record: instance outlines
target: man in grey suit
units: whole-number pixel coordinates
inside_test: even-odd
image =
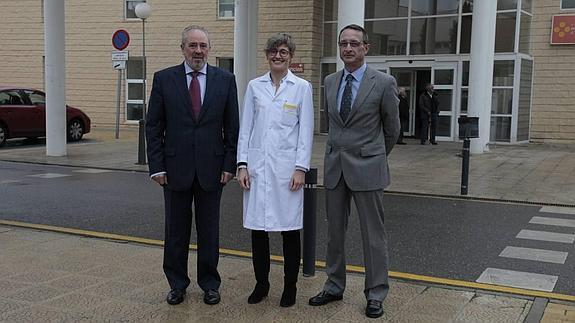
[[[369,49],[368,37],[366,31],[358,25],[349,25],[340,30],[339,43],[340,56],[345,65],[345,69],[325,77],[325,99],[329,122],[329,134],[326,147],[324,167],[324,183],[326,190],[326,205],[328,224],[327,264],[326,271],[328,277],[322,292],[310,299],[309,304],[315,306],[323,305],[343,298],[346,281],[345,237],[352,196],[357,206],[362,236],[364,260],[366,274],[364,291],[367,301],[366,316],[376,318],[383,315],[382,303],[388,292],[388,261],[387,240],[384,224],[383,191],[390,181],[387,158],[399,135],[400,127],[396,81],[390,76],[369,67],[364,63],[364,58]]]

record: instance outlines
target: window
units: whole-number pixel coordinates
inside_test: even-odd
[[[519,96],[517,126],[517,141],[524,141],[529,140],[529,132],[530,122],[532,82],[533,62],[529,60],[522,59],[521,62]]]
[[[233,73],[234,61],[234,59],[232,58],[217,57],[217,66],[231,73]]]
[[[235,15],[235,11],[234,0],[219,0],[218,3],[218,17],[221,18],[233,18]]]
[[[126,83],[126,121],[137,121],[143,118],[144,89],[143,74],[143,58],[141,57],[130,56],[127,62]]]
[[[145,0],[125,0],[125,18],[126,20],[135,19],[139,19],[136,15],[135,11],[135,7],[140,3],[143,3],[147,1]]]
[[[412,20],[411,31],[411,38],[410,51],[412,55],[423,54],[456,54],[458,20],[457,15],[452,17],[432,18],[420,18]]]
[[[562,0],[561,3],[561,9],[575,9],[575,0]]]
[[[27,90],[25,93],[28,97],[32,105],[45,105],[45,98],[44,94]]]
[[[403,19],[397,20],[392,20],[366,21],[365,28],[368,34],[371,45],[368,55],[406,55],[407,45],[407,27],[408,19]]]
[[[491,113],[491,127],[490,140],[493,142],[509,142],[511,135],[512,110],[513,102],[514,65],[516,61],[495,61],[493,69],[493,87]]]
[[[0,104],[5,105],[24,105],[25,100],[23,99],[17,91],[6,91],[0,93]]]

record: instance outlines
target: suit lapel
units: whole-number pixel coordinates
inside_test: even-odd
[[[177,70],[176,68],[174,80],[175,86],[177,88],[183,102],[183,106],[192,119],[193,119],[191,108],[191,100],[188,87],[187,89],[187,77],[185,73],[185,69],[183,63]]]
[[[333,120],[337,120],[338,123],[343,126],[343,122],[339,113],[337,105],[337,99],[340,85],[342,80],[343,70],[341,70],[336,73],[335,77],[335,84],[332,90],[333,90],[333,94],[329,96],[328,97],[328,114],[330,114],[330,118],[333,118]]]
[[[210,105],[214,95],[215,88],[217,85],[218,80],[218,76],[217,70],[213,67],[207,64],[206,75],[206,87],[203,101],[199,116],[197,121],[201,120],[201,119]]]
[[[368,96],[375,85],[375,78],[376,74],[370,71],[369,66],[365,71],[359,87],[358,92],[355,99],[350,113],[345,123],[348,123],[358,111],[365,100]]]

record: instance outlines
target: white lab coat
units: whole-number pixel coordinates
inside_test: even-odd
[[[245,228],[253,230],[278,231],[285,231],[301,229],[303,225],[303,189],[293,192],[289,190],[291,178],[297,167],[309,171],[312,149],[314,120],[312,90],[310,83],[288,71],[276,92],[269,72],[249,82],[244,99],[239,135],[237,161],[246,162],[250,181],[250,190],[244,191],[243,204],[243,224]]]

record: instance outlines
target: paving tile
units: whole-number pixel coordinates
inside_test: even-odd
[[[49,282],[45,283],[45,285],[58,289],[75,290],[87,288],[94,285],[101,284],[107,280],[106,278],[102,278],[91,276],[85,275],[71,274],[71,275],[56,279]]]
[[[0,297],[12,294],[17,291],[20,290],[26,289],[32,286],[30,283],[17,282],[5,280],[0,280]]]
[[[82,319],[82,317],[72,314],[44,307],[38,306],[33,306],[22,309],[4,314],[5,315],[0,314],[0,321],[7,322],[28,322],[32,323],[45,322],[71,322],[78,321]]]
[[[465,307],[454,320],[454,322],[499,322],[503,323],[510,322],[523,322],[532,304],[531,301],[520,299],[510,299],[509,297],[505,297],[492,295],[478,295],[468,304]]]
[[[43,269],[31,269],[22,274],[8,276],[7,279],[14,281],[26,283],[40,283],[45,282],[59,278],[69,275],[69,273],[64,271],[49,270]]]
[[[69,292],[65,290],[57,289],[46,286],[39,285],[35,285],[26,289],[20,290],[5,296],[6,298],[33,303],[37,303],[41,302],[58,297]]]
[[[102,305],[111,301],[109,297],[98,296],[86,294],[82,292],[73,292],[75,293],[70,293],[43,303],[42,302],[42,306],[64,311],[67,312],[83,312],[88,309],[94,308]]]
[[[32,304],[28,302],[18,301],[10,299],[2,298],[0,296],[0,313],[8,313],[31,305]]]
[[[157,283],[166,281],[165,275],[162,273],[156,273],[144,271],[133,271],[123,276],[116,277],[115,280],[128,283],[133,284],[140,286],[145,286]]]
[[[103,278],[116,278],[125,276],[134,273],[128,269],[119,266],[109,265],[103,265],[80,272],[80,274],[85,275],[98,277]]]
[[[94,295],[99,295],[108,297],[119,298],[126,294],[130,293],[134,290],[140,287],[137,285],[131,284],[115,281],[106,281],[103,283],[86,288],[86,293]]]

